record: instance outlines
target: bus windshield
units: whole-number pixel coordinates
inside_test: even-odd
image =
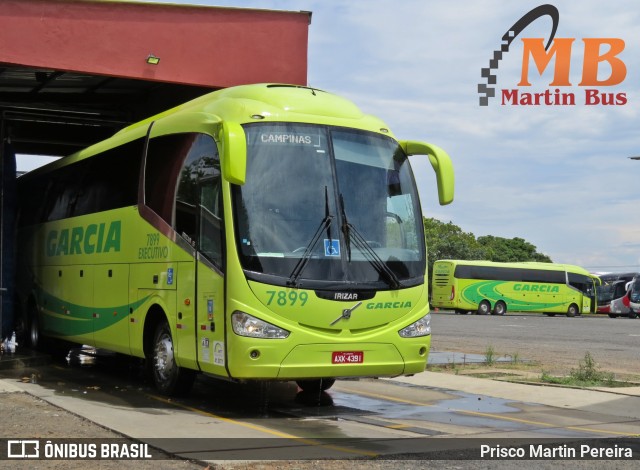
[[[245,185],[233,187],[233,202],[238,250],[245,273],[250,279],[282,285],[321,289],[339,285],[343,290],[346,282],[352,288],[391,289],[422,284],[425,270],[425,248],[417,190],[407,157],[395,140],[379,134],[342,128],[316,125],[264,123],[247,125],[247,176]]]
[[[640,302],[640,279],[636,277],[630,287],[630,301],[636,303]]]
[[[598,305],[604,305],[609,303],[613,298],[614,290],[614,286],[611,284],[605,284],[596,287]]]

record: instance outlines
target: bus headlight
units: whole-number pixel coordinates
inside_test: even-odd
[[[431,320],[430,312],[423,317],[412,324],[404,328],[398,332],[401,337],[410,338],[417,337],[426,336],[431,334],[431,328],[430,324]]]
[[[233,330],[237,335],[256,338],[271,339],[283,339],[288,337],[290,333],[289,331],[282,329],[243,312],[237,311],[231,315]]]

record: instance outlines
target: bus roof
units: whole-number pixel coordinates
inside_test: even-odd
[[[382,128],[386,129],[385,133],[389,132],[383,122],[377,118],[365,114],[353,103],[346,99],[319,89],[304,86],[272,83],[262,84],[242,85],[212,92],[125,128],[119,134],[128,132],[141,126],[145,127],[150,123],[183,112],[205,113],[217,116],[222,120],[228,120],[240,123],[254,122],[262,120],[335,124],[361,128],[379,132]]]
[[[171,121],[172,126],[178,125],[188,127],[189,122],[201,122],[204,114],[207,118],[207,132],[214,136],[217,131],[217,122],[228,121],[240,123],[259,122],[300,122],[341,126],[367,130],[393,136],[384,122],[373,116],[365,114],[351,101],[333,94],[317,89],[298,85],[276,84],[253,84],[228,88],[212,92],[131,125],[117,132],[114,136],[31,172],[37,174],[66,165],[144,136],[152,122],[159,124],[165,121]]]
[[[436,263],[441,262],[449,262],[455,265],[487,266],[504,267],[504,268],[537,269],[564,271],[578,273],[587,275],[591,277],[597,278],[597,276],[592,275],[585,269],[576,265],[539,262],[497,262],[478,260],[437,260]]]

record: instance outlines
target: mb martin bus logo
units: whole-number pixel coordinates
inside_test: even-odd
[[[577,102],[586,105],[626,105],[627,97],[625,92],[602,91],[602,87],[612,87],[620,84],[625,80],[627,72],[626,65],[619,57],[625,46],[625,42],[618,38],[583,38],[582,75],[577,87],[584,87],[577,93],[571,89],[570,73],[572,62],[572,49],[576,38],[555,38],[559,23],[559,11],[554,5],[545,4],[531,10],[521,18],[503,35],[500,50],[495,50],[487,68],[481,68],[481,77],[485,80],[478,85],[479,106],[488,106],[490,98],[496,97],[497,74],[499,63],[508,52],[513,42],[527,26],[542,17],[549,17],[553,23],[548,39],[542,38],[522,38],[523,50],[521,76],[516,88],[507,88],[500,90],[501,105],[522,106],[575,106]],[[551,62],[555,58],[552,80],[541,90],[533,90],[529,78],[530,64],[534,63],[541,77]]]

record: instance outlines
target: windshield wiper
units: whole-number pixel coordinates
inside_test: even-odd
[[[341,231],[342,231],[345,242],[345,246],[347,251],[348,261],[351,262],[351,248],[350,244],[351,240],[350,232],[351,226],[348,222],[344,206],[344,200],[341,192],[339,196],[340,209],[342,221]]]
[[[398,289],[403,287],[397,276],[370,246],[366,240],[354,226],[348,222],[344,206],[344,202],[342,194],[340,194],[340,207],[342,219],[342,231],[344,236],[349,262],[351,261],[351,251],[350,242],[352,237],[355,246],[364,254],[367,260],[381,276],[385,278],[392,289]]]
[[[323,231],[326,229],[327,233],[327,237],[331,240],[331,232],[330,227],[334,216],[330,214],[329,205],[328,189],[325,185],[325,216],[321,222],[310,242],[306,247],[304,253],[294,268],[289,277],[287,284],[294,287],[298,287],[298,281],[311,256],[311,255],[321,236]]]

